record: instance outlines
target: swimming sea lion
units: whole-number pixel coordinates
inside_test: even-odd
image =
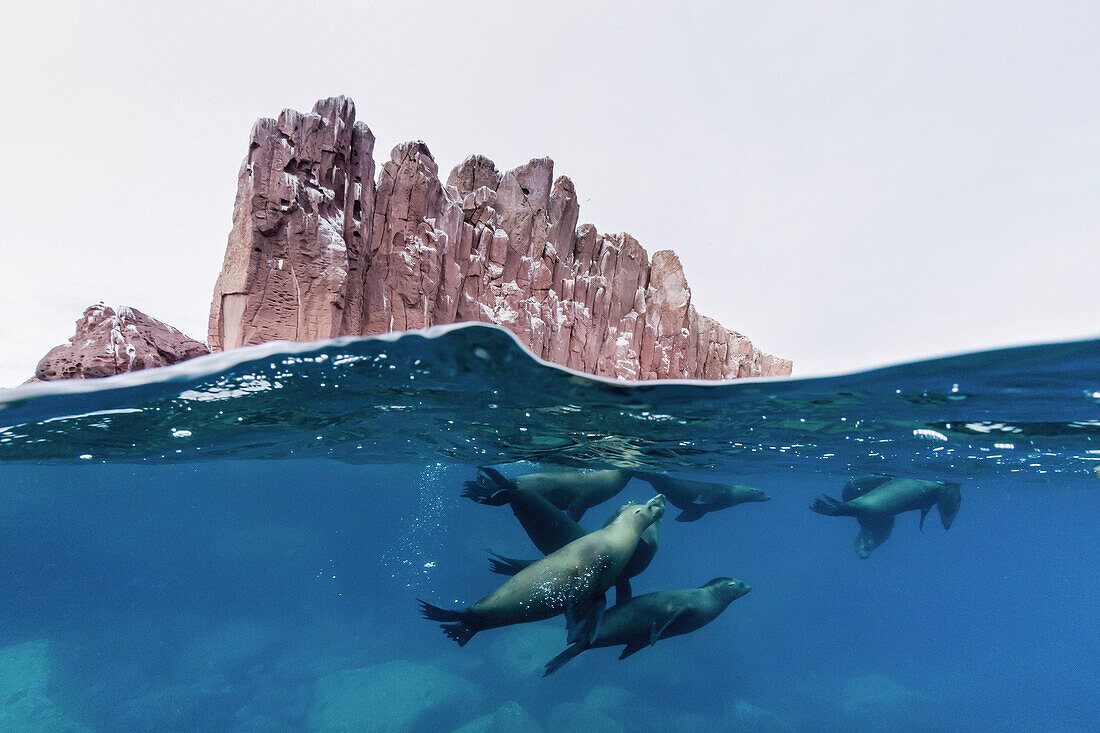
[[[465,482],[465,489],[462,495],[480,503],[500,505],[506,502],[499,492],[513,488],[530,489],[540,494],[556,507],[566,512],[571,519],[579,522],[586,510],[612,498],[622,490],[631,477],[631,471],[615,469],[608,470],[535,473],[508,479],[494,469],[481,466],[476,480]]]
[[[698,588],[645,594],[607,610],[595,638],[591,641],[579,640],[546,664],[544,676],[552,673],[581,652],[591,648],[625,645],[619,659],[624,659],[658,640],[695,631],[715,619],[733,601],[749,592],[750,586],[740,581],[729,578],[717,578]]]
[[[709,512],[731,507],[746,502],[762,502],[769,501],[771,497],[759,490],[749,486],[718,484],[674,478],[664,474],[634,471],[634,476],[651,484],[655,490],[665,494],[671,504],[682,510],[675,520],[682,522],[695,521]]]
[[[897,513],[920,510],[920,527],[922,531],[925,517],[934,504],[937,508],[945,530],[949,529],[960,507],[961,497],[959,483],[954,483],[896,478],[880,475],[868,475],[853,479],[844,488],[841,502],[824,494],[811,503],[810,510],[829,516],[851,516],[858,519],[861,529],[855,540],[856,552],[864,559],[890,536]]]
[[[548,554],[591,532],[571,519],[533,489],[504,489],[497,495],[512,507],[513,512],[537,548],[544,554]],[[637,576],[648,567],[657,550],[661,518],[659,518],[643,531],[635,550],[616,583],[616,603],[622,603],[631,597],[630,578]],[[493,572],[508,575],[515,574],[536,561],[515,559],[492,553],[490,565]],[[622,511],[637,504],[629,503],[620,508],[603,524],[607,527]]]
[[[529,488],[521,488],[514,482],[504,479],[500,486],[494,486],[491,493],[475,482],[470,482],[462,495],[477,502],[495,505],[508,505],[533,543],[543,555],[550,554],[572,541],[585,535],[589,532],[537,491]]]
[[[423,615],[429,620],[445,622],[441,626],[446,634],[463,647],[479,630],[546,619],[565,612],[569,644],[581,639],[594,639],[605,607],[604,594],[616,581],[635,549],[642,532],[664,513],[665,497],[658,495],[643,505],[633,505],[621,512],[609,526],[577,539],[519,572],[494,591],[462,611],[445,609],[420,601]]]

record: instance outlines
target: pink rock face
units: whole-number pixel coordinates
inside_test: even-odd
[[[101,303],[86,309],[82,318],[76,324],[76,333],[67,344],[55,347],[39,362],[33,381],[41,381],[106,377],[127,372],[172,364],[209,353],[206,345],[188,337],[176,329],[133,308],[121,307],[117,312]]]
[[[354,104],[344,96],[319,101],[308,115],[286,109],[277,120],[260,119],[253,128],[250,149],[240,171],[232,230],[210,310],[209,343],[214,351],[279,339],[304,341],[346,335],[370,335],[462,321],[494,322],[511,330],[541,358],[585,372],[623,379],[688,378],[719,379],[790,374],[792,362],[759,352],[745,337],[696,312],[679,260],[672,251],[657,251],[651,263],[645,249],[628,234],[599,234],[590,223],[577,228],[580,206],[571,180],[553,175],[553,161],[542,157],[503,174],[486,157],[469,156],[442,183],[437,165],[423,141],[399,144],[374,179],[373,136],[366,124],[355,121]]]

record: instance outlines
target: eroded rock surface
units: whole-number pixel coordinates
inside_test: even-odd
[[[46,640],[37,640],[0,648],[0,731],[37,731],[52,733],[77,733],[89,730],[86,726],[69,716],[59,703],[54,685],[55,670],[59,665],[54,645]]]
[[[209,353],[207,345],[188,337],[173,327],[147,315],[135,308],[121,307],[117,311],[100,303],[87,308],[76,324],[76,333],[67,343],[54,348],[38,363],[33,381],[44,381],[61,379],[106,377],[127,372],[172,364]]]
[[[462,321],[495,322],[511,330],[541,358],[582,371],[622,379],[693,378],[713,379],[790,374],[791,362],[755,350],[749,339],[696,312],[679,259],[669,250],[652,256],[629,234],[600,234],[590,223],[578,227],[580,205],[571,180],[554,176],[553,161],[541,157],[505,173],[481,155],[468,157],[442,180],[435,160],[423,141],[397,145],[375,179],[372,132],[355,119],[354,102],[342,96],[319,101],[308,115],[287,109],[276,119],[261,119],[253,127],[249,151],[240,171],[231,235],[211,306],[208,344],[215,351],[280,339],[303,341],[345,335],[370,335]]]
[[[461,718],[475,708],[481,694],[470,682],[437,667],[398,660],[363,668],[343,670],[326,676],[317,681],[314,691],[314,701],[307,717],[306,728],[317,733],[344,731],[360,731],[364,733],[400,733],[423,730],[449,730],[455,727],[447,721]]]

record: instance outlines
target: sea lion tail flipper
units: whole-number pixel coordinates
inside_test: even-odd
[[[693,504],[684,509],[675,517],[675,521],[680,522],[689,522],[698,520],[708,512],[710,506]]]
[[[565,664],[587,648],[588,647],[580,643],[576,643],[569,646],[561,653],[553,658],[546,664],[543,676],[547,676],[558,670]]]
[[[637,642],[633,642],[626,645],[619,657],[620,662],[621,661],[643,649],[647,645]]]
[[[491,551],[488,551],[490,555],[489,562],[491,571],[502,575],[513,576],[533,563],[535,561],[522,560],[503,556]]]
[[[464,611],[458,611],[441,608],[418,599],[421,605],[421,613],[427,620],[446,622],[440,625],[446,635],[459,644],[460,647],[465,645],[478,630],[468,623],[468,613]]]
[[[509,502],[509,493],[516,489],[515,483],[507,479],[494,469],[486,467],[480,467],[476,480],[464,482],[464,489],[461,496],[482,504],[500,506]]]
[[[567,627],[567,643],[572,644],[582,641],[586,644],[592,644],[597,637],[600,625],[606,605],[606,595],[602,595],[589,605],[579,606],[574,603],[570,603],[565,612]]]
[[[828,516],[856,516],[856,512],[851,509],[847,504],[827,495],[823,494],[812,501],[809,508],[814,512]]]
[[[616,605],[621,605],[632,598],[632,588],[629,578],[624,575],[617,580],[615,587],[615,601]]]
[[[469,626],[463,622],[456,622],[458,623],[443,624],[439,625],[446,635],[462,647],[477,633],[477,630]]]
[[[500,472],[493,468],[486,466],[481,466],[479,469],[479,478],[483,475],[493,482],[497,486],[502,489],[513,490],[517,488],[515,482],[503,476]]]

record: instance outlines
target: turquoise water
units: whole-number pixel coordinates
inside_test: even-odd
[[[1095,581],[1100,535],[1100,340],[1035,346],[914,363],[858,374],[803,380],[625,385],[579,375],[535,362],[498,328],[467,326],[389,338],[262,346],[105,381],[29,386],[0,393],[0,730],[456,730],[600,730],[1094,730],[1100,723],[1100,592]],[[621,662],[616,649],[591,649],[545,679],[542,665],[566,646],[563,619],[483,631],[461,649],[418,613],[417,598],[450,608],[474,602],[504,580],[489,572],[485,549],[525,559],[539,555],[507,507],[477,505],[460,495],[481,464],[508,474],[624,467],[701,481],[752,485],[772,495],[770,502],[741,504],[684,524],[670,506],[652,565],[633,580],[634,593],[696,587],[720,575],[745,581],[753,589],[700,631],[660,641]],[[920,531],[916,512],[901,515],[890,538],[863,561],[855,553],[856,520],[810,513],[810,500],[869,473],[960,483],[963,504],[949,532],[933,513]],[[587,512],[581,524],[597,529],[622,501],[650,499],[651,486],[635,478],[616,498]]]

